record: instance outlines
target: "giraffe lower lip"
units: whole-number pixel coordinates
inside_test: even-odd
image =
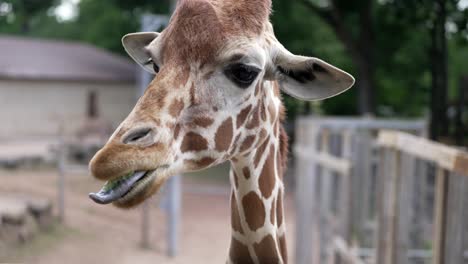
[[[143,177],[134,184],[130,190],[119,199],[114,202],[116,202],[122,204],[124,204],[144,192],[155,180],[159,179],[164,178],[164,175],[167,175],[167,171],[170,166],[171,165],[162,165],[157,168],[157,169],[150,171],[147,172],[144,177]]]
[[[137,182],[143,178],[147,175],[147,171],[134,172],[130,177],[122,177],[117,184],[110,188],[106,188],[107,184],[97,193],[90,193],[89,196],[93,201],[99,204],[108,204],[121,198],[127,194]]]

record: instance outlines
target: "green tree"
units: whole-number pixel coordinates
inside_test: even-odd
[[[34,23],[37,16],[45,12],[57,2],[57,0],[0,0],[0,32],[7,33],[17,33],[28,34],[31,29],[31,25]]]
[[[333,29],[336,35],[345,46],[350,56],[355,63],[357,72],[358,79],[356,84],[358,108],[360,114],[376,114],[376,87],[375,72],[376,68],[375,59],[375,43],[374,28],[375,24],[373,20],[374,0],[351,1],[343,0],[316,1],[308,0],[300,0],[303,5],[316,15],[318,16]],[[353,27],[347,26],[352,24]]]
[[[467,9],[459,10],[456,0],[401,0],[385,1],[367,0],[363,1],[337,0],[273,0],[273,11],[272,19],[277,37],[288,49],[298,54],[319,57],[355,75],[357,79],[356,87],[331,100],[319,103],[322,113],[336,115],[349,115],[361,113],[372,113],[382,116],[420,116],[427,109],[436,83],[450,83],[443,90],[449,97],[456,95],[455,88],[460,77],[467,67]],[[81,0],[78,6],[78,15],[72,21],[58,21],[51,11],[59,0],[0,0],[0,33],[16,34],[87,42],[117,53],[124,53],[120,40],[125,33],[139,31],[140,16],[145,13],[154,13],[165,14],[169,13],[171,0],[152,1],[146,0]],[[444,27],[438,27],[438,40],[447,40],[448,55],[444,55],[450,63],[443,64],[434,63],[440,60],[441,56],[433,56],[434,38],[432,31],[436,28],[437,16],[441,9],[437,7],[441,1],[446,2],[446,21],[452,30],[443,34]],[[285,96],[285,100],[290,117],[317,109],[317,104],[303,103]],[[434,101],[445,97],[433,95]],[[443,67],[448,69],[442,78],[437,77],[444,73]]]
[[[466,50],[466,35],[468,15],[468,10],[460,10],[458,0],[396,0],[390,6],[395,15],[401,18],[401,20],[407,24],[412,24],[427,35],[428,40],[424,48],[427,54],[431,74],[430,105],[431,112],[430,125],[430,137],[436,140],[449,135],[448,107],[449,89],[449,70],[448,66],[449,58],[449,54],[448,42],[453,41],[464,42],[464,47]],[[452,25],[450,32],[447,32],[447,25]],[[455,67],[452,67],[452,71],[457,71]]]

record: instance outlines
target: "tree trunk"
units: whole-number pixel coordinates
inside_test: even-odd
[[[375,92],[374,70],[371,64],[371,59],[363,57],[361,58],[362,62],[358,64],[358,74],[356,83],[356,87],[358,90],[358,96],[357,100],[358,106],[358,110],[359,114],[364,115],[374,115],[376,111],[375,106]]]
[[[448,79],[447,72],[447,45],[445,25],[446,23],[446,0],[437,0],[435,7],[436,17],[431,32],[431,48],[429,54],[431,58],[432,85],[431,94],[431,109],[430,132],[430,138],[434,140],[438,140],[443,136],[448,135],[447,102]]]
[[[464,119],[463,119],[465,111],[465,105],[466,99],[465,99],[468,89],[468,76],[460,78],[459,86],[458,103],[457,101],[455,124],[455,141],[456,145],[461,146],[463,146],[466,138],[465,129]]]
[[[376,113],[376,105],[375,100],[376,96],[375,89],[376,91],[374,60],[374,50],[375,50],[373,33],[372,8],[373,1],[369,0],[364,4],[359,12],[359,34],[357,37],[353,35],[347,25],[343,14],[335,0],[330,0],[331,8],[324,9],[307,0],[300,1],[310,10],[322,18],[325,22],[331,26],[338,38],[344,45],[354,62],[356,62],[358,73],[356,80],[356,88],[358,91],[357,106],[359,114],[368,114],[372,115]]]
[[[375,101],[376,97],[375,69],[374,64],[374,49],[375,47],[372,23],[372,0],[359,11],[360,19],[360,28],[359,39],[356,46],[358,47],[360,59],[358,65],[359,79],[357,83],[358,85],[358,110],[361,115],[374,115],[376,112],[376,105]]]

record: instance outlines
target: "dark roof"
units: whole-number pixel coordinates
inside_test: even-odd
[[[8,36],[0,36],[0,79],[41,80],[114,82],[133,82],[135,79],[136,69],[135,64],[126,58],[106,51],[87,44],[61,41]]]

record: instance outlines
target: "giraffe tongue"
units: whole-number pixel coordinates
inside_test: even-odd
[[[131,189],[133,185],[145,175],[146,171],[142,171],[140,172],[136,172],[132,175],[128,177],[123,177],[111,182],[106,183],[106,184],[99,192],[95,193],[90,193],[89,196],[93,201],[99,204],[108,204],[124,196]]]

